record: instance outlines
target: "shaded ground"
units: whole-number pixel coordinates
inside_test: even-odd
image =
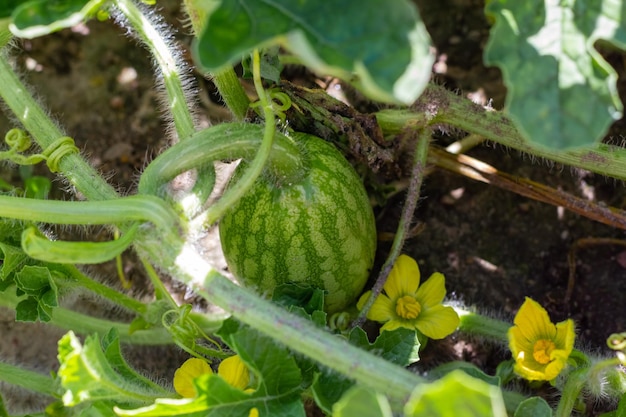
[[[582,344],[602,350],[607,335],[626,330],[626,312],[622,303],[626,289],[625,248],[605,245],[581,250],[577,258],[577,277],[571,302],[563,302],[569,271],[566,257],[574,241],[588,237],[623,237],[623,232],[505,191],[442,171],[436,171],[426,180],[416,220],[424,223],[424,232],[408,242],[405,251],[419,261],[424,277],[437,269],[446,275],[449,294],[464,302],[510,318],[528,295],[546,306],[555,321],[570,317],[575,318]],[[46,38],[25,42],[21,46],[24,50],[17,63],[26,77],[90,159],[124,194],[131,191],[146,158],[158,153],[168,142],[165,125],[159,120],[158,95],[153,88],[152,66],[143,49],[123,36],[124,31],[108,23],[93,22],[88,25],[91,35],[68,30]],[[489,32],[479,1],[453,0],[438,2],[418,2],[438,50],[437,82],[476,99],[493,100],[494,107],[502,108],[506,91],[501,82],[499,70],[482,66],[481,49]],[[514,151],[486,144],[469,153],[505,172],[534,180],[616,207],[624,207],[625,195],[623,184],[594,175],[530,159]],[[0,357],[11,362],[29,363],[45,373],[53,365],[56,353],[56,340],[63,332],[37,325],[15,323],[9,311],[0,310]],[[168,380],[186,355],[173,348],[128,351],[138,367]],[[224,118],[209,84],[203,82],[199,91],[200,119],[216,122]],[[485,367],[494,366],[504,352],[478,351],[475,346],[467,348],[463,355]],[[402,201],[396,199],[390,202],[379,223],[379,231],[394,231]],[[149,294],[139,266],[129,256],[126,269],[138,295]],[[182,17],[174,2],[166,2],[165,15],[172,24],[179,25]],[[116,280],[112,265],[105,265],[98,275],[112,284]],[[617,123],[610,133],[619,141],[624,123]],[[623,56],[611,55],[610,59],[623,73]],[[443,135],[436,141],[447,144],[457,138]],[[3,166],[2,177],[19,178]],[[176,37],[182,46],[189,40],[180,32]],[[8,128],[8,122],[0,116],[0,132]],[[40,335],[41,343],[32,344],[32,334]],[[381,258],[385,253],[387,244],[381,243]],[[88,300],[89,307],[99,304]]]

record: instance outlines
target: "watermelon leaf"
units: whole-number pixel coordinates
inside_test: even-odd
[[[560,149],[589,145],[599,140],[605,135],[610,124],[621,116],[623,106],[618,97],[616,87],[617,74],[615,70],[606,62],[595,48],[597,40],[604,40],[621,49],[626,49],[626,18],[621,0],[608,0],[565,2],[557,0],[492,0],[486,8],[486,13],[495,19],[484,57],[486,63],[501,68],[507,89],[506,108],[525,138],[540,145]]]
[[[204,31],[195,45],[195,54],[200,65],[209,72],[239,61],[255,47],[279,44],[298,56],[306,66],[321,73],[333,75],[351,81],[373,99],[410,104],[420,95],[429,80],[434,59],[430,50],[431,40],[415,6],[407,0],[342,0],[333,2],[277,0],[224,0],[210,14]]]
[[[386,397],[369,389],[359,386],[355,386],[345,393],[342,397],[333,407],[332,417],[349,417],[353,416],[366,417],[392,417],[392,411],[389,403]]]

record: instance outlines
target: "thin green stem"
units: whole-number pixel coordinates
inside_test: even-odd
[[[154,58],[162,75],[165,88],[168,95],[169,108],[174,124],[178,138],[182,140],[191,136],[195,131],[194,123],[187,96],[184,90],[184,79],[183,72],[187,68],[181,68],[183,62],[175,56],[162,35],[162,30],[158,30],[132,0],[115,0],[115,4],[131,25]]]
[[[575,405],[580,393],[586,382],[590,368],[585,367],[574,371],[568,374],[566,382],[563,388],[561,397],[557,406],[555,417],[568,417],[572,415],[572,411]]]
[[[55,389],[55,382],[51,377],[40,374],[36,372],[27,370],[20,367],[1,362],[0,363],[0,381],[6,382],[10,384],[20,386],[29,390],[43,394],[55,397],[59,396]]]
[[[626,149],[601,143],[584,148],[568,150],[558,150],[541,147],[524,140],[515,127],[513,122],[502,112],[490,111],[440,86],[430,84],[416,103],[410,110],[383,110],[375,114],[379,123],[385,134],[397,134],[407,127],[446,124],[481,136],[491,141],[532,155],[619,179],[626,180]]]
[[[360,326],[366,321],[367,314],[382,291],[388,276],[400,254],[408,233],[416,206],[419,199],[421,186],[425,175],[426,164],[430,139],[432,133],[430,129],[421,129],[417,134],[416,148],[414,154],[412,171],[406,198],[395,236],[388,256],[372,288],[370,296],[362,308],[357,318],[352,325],[353,327]]]
[[[211,75],[211,79],[218,90],[224,102],[231,112],[237,121],[243,121],[245,118],[250,104],[250,100],[242,86],[233,68],[232,67],[228,67]]]
[[[173,339],[167,330],[163,328],[158,328],[138,331],[130,333],[131,328],[130,324],[92,317],[78,312],[61,307],[56,307],[53,311],[52,318],[48,323],[62,329],[71,330],[81,334],[88,334],[97,333],[101,335],[105,334],[111,329],[116,329],[120,335],[120,340],[124,343],[143,345],[164,345],[173,343]],[[9,291],[5,291],[0,294],[0,307],[5,307],[14,310],[21,299]],[[207,320],[204,329],[207,332],[213,332],[219,328],[219,325],[214,322],[212,326]]]
[[[152,266],[144,257],[139,257],[149,278],[154,287],[155,295],[158,300],[166,300],[172,307],[177,308],[178,306],[176,302],[171,295],[161,280]]]
[[[253,77],[254,83],[264,115],[265,124],[262,143],[250,165],[236,183],[229,187],[219,200],[206,210],[206,214],[205,225],[211,225],[222,217],[226,210],[233,206],[242,196],[250,190],[265,167],[269,157],[274,141],[276,127],[275,124],[275,116],[271,106],[270,101],[263,87],[260,72],[260,58],[259,51],[255,49],[253,53]]]
[[[46,113],[21,82],[10,66],[4,49],[0,54],[0,96],[22,124],[42,149],[46,149],[57,140],[62,137],[66,136],[54,122],[48,117]],[[89,195],[91,200],[115,199],[118,195],[115,190],[103,180],[94,168],[77,153],[69,153],[60,160],[58,168],[72,185],[85,195]]]
[[[73,282],[73,284],[78,285],[83,288],[93,292],[109,300],[122,307],[139,314],[144,314],[146,311],[146,306],[145,304],[107,286],[96,281],[85,275],[73,265],[61,265],[57,267],[62,270]]]

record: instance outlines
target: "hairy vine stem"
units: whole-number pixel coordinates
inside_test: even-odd
[[[441,86],[429,84],[412,108],[407,110],[383,110],[376,113],[376,117],[380,126],[386,134],[396,134],[411,126],[426,126],[449,125],[481,136],[491,141],[538,157],[573,166],[610,177],[626,180],[626,149],[600,143],[590,147],[568,150],[551,149],[532,144],[522,138],[511,119],[501,112],[489,110],[457,95]]]

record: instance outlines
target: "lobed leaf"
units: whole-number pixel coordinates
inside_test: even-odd
[[[382,101],[390,101],[410,104],[420,95],[429,80],[434,59],[430,50],[431,40],[415,6],[407,0],[343,0],[328,2],[308,0],[224,0],[209,15],[205,30],[193,48],[200,65],[208,71],[214,71],[240,60],[255,47],[280,44],[299,57],[306,66],[321,73],[333,75],[352,82],[371,98]]]
[[[459,369],[448,374],[441,379],[431,383],[417,386],[405,407],[405,417],[485,417],[490,416],[497,417],[506,417],[507,415],[502,394],[499,388],[477,379],[473,378]]]
[[[603,137],[611,123],[620,117],[623,107],[618,97],[616,87],[617,74],[594,47],[597,41],[604,40],[621,49],[626,49],[626,16],[622,0],[592,0],[580,1],[538,0],[521,1],[513,0],[491,0],[486,8],[486,13],[496,19],[484,55],[486,64],[498,66],[502,71],[507,90],[506,108],[525,138],[539,145],[560,149],[589,145]]]

